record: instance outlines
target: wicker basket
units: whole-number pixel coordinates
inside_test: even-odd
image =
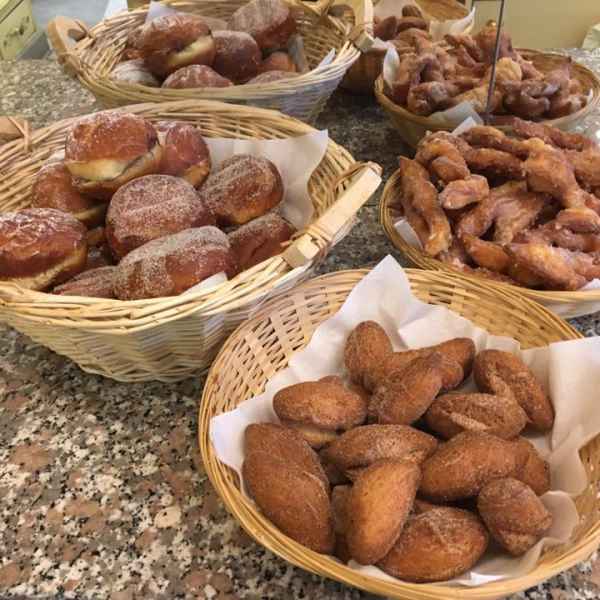
[[[566,318],[579,316],[600,310],[600,290],[566,292],[556,291],[542,291],[521,287],[462,274],[462,276],[475,284],[484,285],[497,289],[499,293],[515,293],[540,303]],[[394,246],[403,252],[412,263],[421,268],[449,273],[453,275],[458,272],[446,263],[426,255],[423,251],[410,245],[399,233],[394,225],[402,213],[397,207],[401,206],[400,199],[400,173],[398,169],[386,183],[382,195],[380,205],[380,220],[386,234]]]
[[[330,557],[313,552],[287,537],[259,512],[253,502],[241,493],[237,474],[218,460],[209,438],[209,425],[211,417],[233,409],[246,400],[264,391],[267,381],[286,366],[294,353],[306,346],[316,328],[338,310],[356,284],[366,275],[367,271],[347,271],[315,278],[267,305],[255,317],[232,334],[215,360],[205,386],[199,414],[199,443],[207,474],[229,510],[249,534],[265,547],[292,563],[310,571],[386,597],[406,600],[493,599],[529,588],[586,558],[596,549],[600,540],[597,488],[599,477],[600,437],[592,441],[580,452],[589,480],[586,491],[575,500],[581,519],[570,542],[547,551],[534,570],[527,575],[474,588],[421,585],[376,579],[356,572]],[[514,337],[526,348],[582,337],[574,329],[544,308],[527,299],[505,290],[499,300],[497,290],[457,275],[408,269],[407,273],[414,293],[422,301],[447,307],[494,334]]]
[[[357,164],[345,149],[330,141],[325,156],[309,181],[309,193],[315,209],[314,220],[283,253],[247,270],[218,287],[170,298],[126,302],[122,301],[52,295],[23,289],[13,284],[0,282],[0,321],[5,321],[34,340],[72,359],[86,371],[100,374],[123,381],[163,380],[175,381],[207,368],[223,340],[237,325],[247,319],[265,299],[290,288],[310,276],[333,243],[347,233],[357,211],[380,184],[379,166]],[[152,120],[176,119],[190,121],[200,126],[205,136],[274,139],[301,135],[314,131],[310,126],[276,112],[207,101],[181,101],[167,104],[146,104],[127,107],[128,111]],[[33,178],[45,159],[64,145],[65,136],[74,119],[62,121],[0,147],[1,182],[0,187],[0,211],[14,210],[27,206]]]
[[[428,131],[449,130],[453,129],[448,127],[440,127],[432,123],[431,117],[424,117],[413,114],[403,107],[393,102],[385,95],[383,77],[379,76],[375,84],[375,94],[378,101],[388,115],[392,123],[404,141],[410,146],[414,148]],[[596,108],[600,102],[600,80],[593,72],[581,64],[572,62],[572,76],[578,80],[586,94],[591,93],[591,97],[587,105],[580,110],[560,118],[542,121],[546,124],[554,126],[564,130],[569,130]],[[541,72],[546,73],[550,72],[566,59],[563,55],[552,53],[545,53],[527,49],[519,49],[520,54],[528,60],[532,61]],[[501,125],[497,128],[510,132],[510,127]]]
[[[361,54],[357,61],[350,67],[341,83],[341,87],[357,94],[373,95],[374,91],[374,83],[381,74],[386,49],[374,48]],[[439,21],[462,19],[468,15],[468,11],[464,5],[455,0],[415,0],[422,9],[426,15]],[[461,33],[467,34],[471,32],[475,22],[471,22]]]
[[[188,99],[206,99],[274,109],[308,122],[314,122],[347,70],[358,57],[361,49],[367,50],[372,44],[372,0],[339,0],[352,6],[356,26],[352,28],[347,21],[329,16],[328,12],[338,0],[321,0],[317,2],[303,2],[299,0],[286,0],[294,9],[299,30],[303,37],[308,61],[312,71],[293,78],[267,84],[242,85],[223,88],[173,89],[149,87],[112,81],[110,75],[124,48],[128,34],[145,20],[148,7],[121,13],[102,22],[90,30],[79,21],[59,16],[48,25],[48,36],[60,62],[68,73],[76,76],[105,106],[112,107],[142,102],[160,102]],[[164,0],[166,4],[178,10],[196,13],[217,18],[228,18],[237,8],[246,4],[248,0]],[[316,67],[333,47],[337,55],[329,65]]]

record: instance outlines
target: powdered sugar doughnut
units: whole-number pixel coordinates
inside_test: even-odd
[[[261,64],[259,68],[259,73],[273,71],[297,72],[297,68],[295,63],[288,53],[279,51],[277,51],[269,55]]]
[[[233,156],[222,163],[219,169],[210,175],[201,189],[199,195],[216,216],[218,223],[225,225],[241,225],[268,212],[280,203],[283,198],[283,183],[276,166],[270,161],[262,157],[240,154]]]
[[[54,288],[53,293],[60,295],[78,296],[104,298],[115,298],[113,287],[114,278],[116,271],[116,267],[112,266],[105,266],[98,268],[88,270],[80,274],[66,282]]]
[[[239,31],[220,31],[213,34],[216,50],[213,68],[223,76],[235,82],[242,83],[255,76],[258,72],[262,57],[260,49],[253,37],[247,33]]]
[[[192,65],[177,70],[164,81],[162,87],[173,89],[181,89],[211,87],[228,87],[234,84],[230,80],[222,76],[210,67],[203,65]]]
[[[208,226],[190,229],[154,240],[129,253],[118,265],[114,282],[115,295],[121,300],[133,300],[177,295],[215,274],[225,271],[230,277],[236,273],[235,260],[226,235],[215,227]]]
[[[190,228],[214,223],[214,218],[206,204],[200,201],[193,186],[183,179],[167,175],[150,175],[135,180],[120,188],[111,200],[106,219],[106,236],[113,255],[118,258],[122,258],[136,248],[152,240]]]
[[[111,80],[122,83],[143,85],[150,87],[160,87],[160,82],[146,67],[143,59],[133,59],[117,64],[110,75]]]
[[[292,72],[272,70],[274,71],[268,71],[260,74],[247,82],[249,84],[264,84],[279,81],[291,78],[296,77],[300,74]]]

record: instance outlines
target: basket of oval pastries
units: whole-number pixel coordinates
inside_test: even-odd
[[[329,15],[334,2],[305,3],[299,0],[240,0],[217,2],[208,1],[170,0],[163,3],[163,13],[147,22],[148,6],[111,17],[90,29],[71,19],[58,16],[49,26],[49,37],[60,61],[68,73],[75,75],[104,104],[109,107],[142,102],[158,102],[188,99],[207,99],[275,109],[308,122],[314,121],[352,63],[359,57],[361,47],[367,49],[372,44],[372,6],[370,0],[351,0],[345,3],[353,9],[352,23]]]
[[[475,35],[446,35],[443,42],[434,42],[430,39],[415,35],[403,42],[410,48],[400,54],[398,62],[393,61],[393,55],[386,56],[385,62],[389,67],[375,82],[376,97],[403,139],[413,148],[428,131],[453,130],[467,115],[484,114],[486,108],[497,34],[496,23],[489,23]],[[510,131],[514,117],[541,122],[565,129],[571,128],[597,106],[600,99],[600,81],[592,71],[562,55],[531,50],[513,48],[509,34],[502,30],[495,76],[495,85],[490,104],[490,123]]]
[[[267,298],[307,279],[332,246],[350,230],[356,212],[380,184],[379,166],[355,163],[348,152],[306,124],[276,112],[207,101],[182,101],[157,105],[146,104],[110,110],[60,122],[32,133],[21,127],[26,136],[0,147],[3,182],[0,188],[0,319],[42,344],[78,363],[84,370],[124,381],[158,380],[173,381],[207,368],[223,339]],[[290,176],[300,162],[304,171]]]
[[[481,277],[491,284],[520,293],[568,317],[590,314],[600,309],[600,189],[600,148],[589,138],[543,124],[515,119],[511,136],[492,126],[475,126],[457,135],[444,132],[431,133],[420,142],[414,160],[400,158],[400,168],[386,183],[380,207],[380,218],[387,236],[411,261],[422,268],[461,272],[471,277]]]
[[[547,345],[582,337],[566,323],[536,303],[507,291],[500,304],[494,290],[458,275],[407,269],[408,282],[389,286],[397,271],[384,270],[375,278],[375,271],[349,271],[322,276],[273,301],[228,339],[210,370],[200,407],[199,442],[208,476],[230,511],[256,541],[297,566],[383,596],[401,599],[496,598],[524,590],[587,558],[598,545],[597,438],[578,437],[581,485],[573,495],[557,474],[555,455],[547,455],[523,435],[549,433],[562,429],[571,398],[566,389],[556,394],[538,360],[552,350]],[[376,289],[386,308],[375,310],[356,286],[372,274],[369,298]],[[418,326],[427,340],[448,339],[431,346],[418,345]],[[411,293],[425,305],[396,292],[410,282]],[[361,318],[365,314],[382,316],[383,324]],[[517,346],[539,358],[519,358]],[[398,351],[398,340],[412,349]],[[472,336],[452,338],[452,331]],[[481,580],[473,579],[469,572],[481,573]],[[596,419],[590,434],[600,430]],[[581,349],[588,341],[572,342]]]

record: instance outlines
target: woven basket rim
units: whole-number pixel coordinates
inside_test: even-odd
[[[523,576],[503,581],[489,583],[475,588],[451,587],[439,584],[411,584],[396,580],[392,583],[355,572],[332,558],[312,551],[289,539],[271,524],[268,538],[265,532],[263,521],[269,523],[250,499],[244,499],[238,486],[224,477],[223,471],[232,471],[218,460],[210,439],[209,425],[211,416],[222,413],[221,408],[211,411],[210,399],[220,388],[219,366],[224,356],[236,351],[238,342],[243,342],[245,333],[256,323],[279,323],[279,318],[271,319],[285,307],[289,313],[289,301],[297,298],[298,304],[318,285],[332,285],[339,280],[341,285],[348,279],[353,279],[344,293],[345,297],[370,270],[360,269],[331,273],[313,279],[297,287],[289,295],[269,301],[253,318],[237,328],[223,346],[213,363],[203,391],[198,414],[198,440],[205,469],[213,486],[232,515],[257,542],[289,562],[318,575],[334,579],[366,591],[401,599],[429,600],[434,598],[438,600],[471,598],[489,600],[527,589],[586,559],[597,547],[600,540],[600,523],[596,522],[587,533],[587,537],[573,545],[567,558],[563,558],[556,566],[539,565],[531,572]],[[564,339],[582,339],[582,335],[563,320],[529,299],[505,290],[504,299],[519,306],[518,310],[533,314],[543,315],[543,322],[553,328]],[[483,289],[481,282],[460,275],[414,269],[405,269],[408,279],[416,278],[430,282],[441,281],[458,289],[470,292],[475,300],[474,290]],[[289,356],[285,363],[277,363],[277,372],[289,363]],[[334,311],[318,319],[320,323],[338,311]]]
[[[593,302],[600,301],[600,290],[570,291],[552,291],[536,290],[462,273],[454,269],[447,264],[435,258],[430,257],[420,250],[409,245],[395,228],[392,213],[391,203],[393,199],[393,190],[400,178],[400,169],[397,169],[386,182],[381,196],[379,212],[380,222],[386,235],[392,244],[413,262],[417,266],[424,269],[442,272],[458,276],[466,280],[482,283],[503,292],[509,291],[538,302],[559,303],[565,304],[570,303]]]
[[[561,128],[581,120],[585,117],[600,104],[600,78],[593,71],[582,64],[574,60],[570,62],[574,74],[579,75],[579,79],[586,78],[592,82],[591,92],[592,96],[587,104],[578,111],[559,118],[541,120],[540,123]],[[392,101],[384,92],[384,86],[383,75],[380,75],[375,82],[374,89],[376,97],[379,103],[390,115],[426,127],[431,131],[449,130],[447,127],[434,123],[431,118],[417,115]],[[565,56],[559,53],[522,48],[518,48],[517,51],[525,58],[560,58],[564,60]],[[509,130],[510,125],[495,125],[498,129]]]

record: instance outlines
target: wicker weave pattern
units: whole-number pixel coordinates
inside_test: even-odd
[[[195,98],[230,102],[275,109],[308,122],[314,122],[347,70],[361,54],[350,39],[351,35],[349,23],[320,13],[329,3],[304,3],[299,0],[287,0],[294,10],[299,31],[303,36],[310,72],[291,79],[272,83],[194,90],[157,88],[111,81],[110,75],[124,48],[128,34],[145,20],[147,8],[121,13],[100,23],[72,48],[66,49],[56,23],[49,26],[49,36],[65,69],[79,78],[104,105],[112,107],[141,102],[162,102]],[[232,0],[217,2],[213,0],[166,0],[165,3],[178,10],[196,13],[216,18],[228,19],[237,8],[246,4],[247,0]],[[336,51],[336,58],[328,65],[315,68],[333,47]],[[373,28],[371,23],[361,23],[360,31]]]
[[[400,199],[401,189],[400,185],[401,175],[397,170],[386,183],[382,195],[380,205],[380,219],[383,229],[393,245],[404,253],[413,264],[424,269],[440,271],[454,275],[457,271],[451,268],[448,264],[427,255],[419,249],[412,246],[399,234],[394,225],[401,214],[398,209],[401,205]],[[600,290],[578,291],[573,292],[561,291],[541,291],[470,276],[464,275],[463,276],[481,285],[485,285],[502,293],[508,292],[515,293],[541,303],[548,307],[572,304],[578,306],[578,312],[573,314],[581,314],[587,311],[592,312],[599,309],[600,297]],[[565,317],[572,316],[566,313]]]
[[[71,358],[86,370],[124,381],[158,380],[169,381],[178,380],[207,367],[223,338],[273,294],[280,293],[309,277],[335,241],[347,233],[353,215],[379,184],[379,176],[370,168],[361,168],[345,149],[330,141],[325,157],[310,179],[308,189],[315,211],[314,221],[284,253],[246,271],[219,287],[170,298],[128,302],[52,295],[22,289],[12,284],[0,283],[0,318],[40,343]],[[275,112],[214,102],[181,101],[176,103],[136,105],[126,109],[152,120],[176,119],[198,124],[205,136],[274,139],[302,135],[314,130],[308,125]],[[0,184],[0,211],[6,211],[26,207],[34,175],[49,156],[64,146],[65,135],[73,120],[65,120],[33,133],[28,140],[16,140],[0,148],[1,179]]]
[[[232,409],[263,390],[268,380],[287,365],[292,355],[306,345],[317,327],[338,310],[354,286],[366,275],[367,271],[347,271],[312,279],[285,296],[271,302],[254,318],[232,334],[215,360],[205,385],[199,416],[199,443],[207,473],[231,513],[258,542],[288,561],[305,569],[387,597],[405,600],[493,599],[526,589],[573,565],[591,554],[600,540],[597,489],[599,476],[600,438],[592,441],[580,452],[590,481],[586,490],[576,501],[581,521],[569,543],[546,552],[535,569],[526,576],[473,588],[455,588],[438,585],[420,585],[379,580],[361,575],[330,558],[313,552],[286,537],[259,512],[253,502],[241,494],[236,474],[217,460],[209,438],[209,422],[212,417]],[[493,333],[514,337],[526,348],[581,337],[573,328],[540,306],[507,290],[497,290],[457,275],[408,269],[408,275],[413,291],[420,299],[432,304],[443,305]]]

